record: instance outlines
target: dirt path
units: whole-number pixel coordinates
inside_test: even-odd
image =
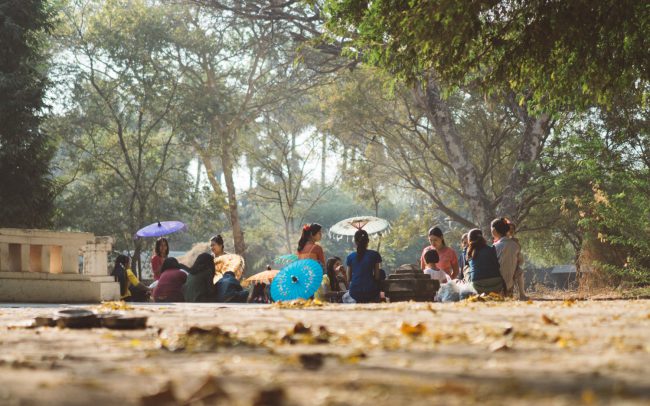
[[[217,404],[358,405],[375,405],[484,404],[650,404],[650,300],[629,301],[466,302],[450,304],[331,305],[298,309],[246,305],[234,306],[190,304],[137,306],[128,312],[149,315],[149,329],[137,331],[119,331],[103,329],[73,330],[43,327],[28,330],[22,326],[34,316],[52,314],[56,307],[0,305],[0,405]]]

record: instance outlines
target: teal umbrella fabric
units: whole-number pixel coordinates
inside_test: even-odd
[[[283,268],[274,279],[271,285],[270,295],[274,301],[287,301],[299,299],[309,299],[319,288],[323,279],[323,269],[319,262],[312,259],[303,259],[292,263]]]
[[[277,265],[284,266],[297,261],[299,260],[298,256],[295,254],[289,254],[285,255],[282,255],[275,258],[273,262]]]

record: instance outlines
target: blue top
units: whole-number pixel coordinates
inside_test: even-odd
[[[360,260],[355,252],[349,254],[346,261],[347,266],[351,268],[351,279],[349,287],[349,293],[358,303],[369,302],[379,302],[380,288],[379,282],[374,277],[374,273],[375,265],[382,262],[382,258],[378,252],[373,250],[367,250]]]
[[[469,257],[467,258],[470,269],[468,271],[468,275],[469,281],[477,281],[491,278],[500,277],[499,264],[495,248],[491,246],[485,246],[479,250],[476,259]]]

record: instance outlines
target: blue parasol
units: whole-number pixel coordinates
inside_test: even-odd
[[[275,258],[273,261],[276,265],[279,265],[284,266],[297,261],[299,260],[298,256],[295,254],[285,254],[287,255],[282,255]]]
[[[314,295],[320,286],[323,279],[323,269],[319,262],[312,259],[303,259],[292,263],[283,268],[274,279],[272,283],[270,292],[273,300],[278,301],[286,301],[300,299],[307,299]]]
[[[184,223],[179,221],[165,221],[161,222],[157,222],[149,225],[137,231],[134,238],[145,237],[158,237],[173,233],[182,230],[186,227]]]

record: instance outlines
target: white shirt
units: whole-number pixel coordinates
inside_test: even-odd
[[[430,275],[431,279],[437,280],[439,281],[441,285],[446,283],[450,281],[451,279],[449,275],[446,272],[439,270],[429,268],[427,268],[422,271],[426,274]]]

